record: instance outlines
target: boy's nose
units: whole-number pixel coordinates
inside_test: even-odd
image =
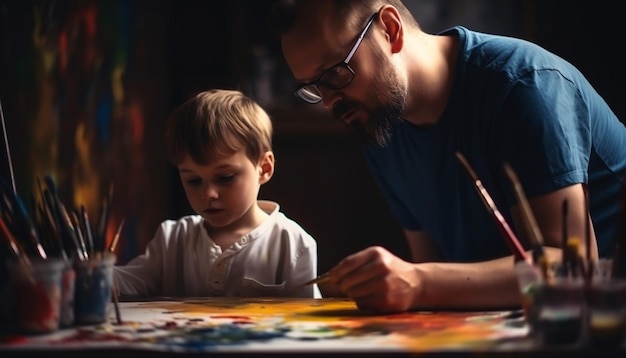
[[[207,185],[207,186],[204,190],[204,198],[207,200],[214,200],[218,198],[219,197],[219,193],[218,192],[213,186]]]

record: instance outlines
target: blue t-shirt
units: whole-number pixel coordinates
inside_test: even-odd
[[[509,208],[517,202],[510,182],[502,167],[506,161],[516,172],[528,197],[540,195],[577,183],[588,183],[590,210],[601,256],[610,256],[617,228],[622,184],[626,170],[626,128],[580,72],[561,58],[527,41],[471,31],[463,27],[454,27],[440,34],[459,36],[459,50],[451,96],[442,116],[434,127],[421,129],[403,120],[394,125],[391,142],[384,148],[369,146],[364,148],[367,162],[393,213],[404,229],[425,230],[435,240],[445,259],[460,262],[474,262],[506,256],[512,253],[467,173],[455,156],[456,150],[464,155],[512,228],[516,232]]]

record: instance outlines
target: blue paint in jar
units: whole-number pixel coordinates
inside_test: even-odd
[[[74,290],[74,316],[75,324],[80,325],[84,325],[104,323],[107,319],[112,296],[113,268],[116,257],[111,253],[107,253],[102,256],[76,262],[75,267],[76,278]]]

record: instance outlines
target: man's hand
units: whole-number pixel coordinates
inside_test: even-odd
[[[383,248],[375,245],[347,257],[330,271],[331,282],[335,284],[349,297],[355,301],[359,309],[370,310],[380,313],[389,313],[406,311],[412,308],[415,297],[419,294],[421,286],[419,277],[414,264],[404,261]]]

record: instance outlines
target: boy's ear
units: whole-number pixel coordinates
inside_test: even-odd
[[[264,184],[268,182],[271,178],[273,176],[274,170],[275,159],[274,155],[272,151],[266,151],[262,156],[259,164],[260,170],[260,179],[259,177],[260,184]]]

